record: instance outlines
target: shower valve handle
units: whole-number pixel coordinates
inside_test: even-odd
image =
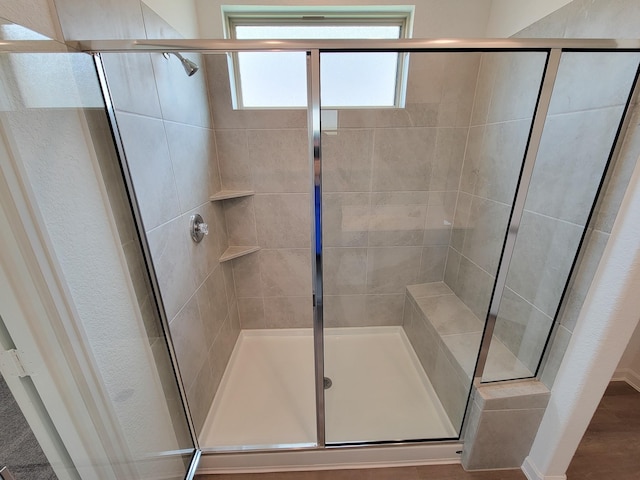
[[[199,232],[203,233],[204,235],[208,235],[209,231],[208,228],[208,224],[203,222],[204,223],[197,224],[196,227],[196,231]]]
[[[204,221],[200,214],[196,214],[191,216],[190,221],[190,233],[192,238],[194,242],[198,243],[209,233],[208,224],[204,222]]]

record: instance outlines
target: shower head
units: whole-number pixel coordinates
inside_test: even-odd
[[[192,61],[188,59],[183,57],[180,53],[176,52],[166,52],[162,55],[168,59],[170,54],[174,55],[180,60],[185,71],[188,76],[192,76],[197,72],[199,68],[197,64]]]

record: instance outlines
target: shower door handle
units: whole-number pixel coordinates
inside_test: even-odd
[[[5,466],[1,468],[0,469],[0,480],[15,480],[15,478],[8,469],[8,468],[9,467]]]

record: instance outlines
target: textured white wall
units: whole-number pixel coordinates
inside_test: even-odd
[[[422,0],[418,2],[402,0],[350,0],[347,5],[415,5],[413,38],[454,37],[482,37],[485,33],[491,4],[491,0]],[[200,32],[203,38],[223,38],[223,33],[221,11],[221,5],[237,3],[226,0],[195,0],[200,24]],[[344,0],[310,0],[303,2],[296,0],[242,0],[242,5],[292,5],[317,6],[344,5]]]
[[[492,0],[486,31],[483,36],[491,38],[502,38],[509,37],[565,5],[571,2],[571,0]]]

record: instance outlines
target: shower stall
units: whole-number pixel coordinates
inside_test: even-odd
[[[296,42],[280,46],[288,52],[273,52],[258,42],[227,47],[186,41],[174,45],[192,58],[204,71],[197,84],[154,52],[167,49],[165,41],[134,47],[148,52],[102,53],[106,86],[110,87],[110,64],[151,60],[156,69],[176,80],[180,96],[195,88],[208,92],[211,120],[205,106],[197,107],[207,138],[208,177],[183,187],[178,161],[195,162],[173,148],[183,142],[174,118],[164,118],[176,190],[157,184],[148,188],[138,163],[154,169],[146,151],[136,152],[141,120],[120,109],[113,91],[112,122],[118,125],[148,241],[186,395],[201,447],[207,452],[399,443],[459,439],[473,380],[492,382],[535,377],[591,217],[631,98],[640,58],[638,52],[534,47],[507,49],[465,44],[443,48],[436,42],[398,44],[329,42],[309,51]],[[393,107],[324,105],[324,86],[337,81],[320,74],[332,64],[346,65],[366,56],[391,55],[406,75],[406,85]],[[230,72],[246,50],[266,64],[279,64],[278,56],[295,54],[306,70],[307,108],[236,108],[240,82]],[[176,194],[181,210],[164,218],[146,217],[146,206]],[[209,235],[196,245],[189,237],[186,218],[197,210],[209,225]],[[345,89],[367,85],[371,74],[348,71]],[[591,80],[597,71],[607,71],[613,80],[597,84]],[[201,270],[189,272],[188,250]],[[378,59],[380,77],[388,65]]]
[[[459,449],[473,385],[540,377],[556,325],[575,317],[587,288],[575,279],[585,250],[601,248],[598,232],[612,222],[610,183],[625,182],[613,174],[633,108],[640,57],[638,42],[513,40],[281,41],[277,47],[261,41],[91,41],[80,45],[86,53],[49,53],[41,55],[62,59],[79,87],[68,95],[92,102],[81,111],[97,156],[135,290],[143,331],[151,340],[151,364],[164,405],[159,415],[174,434],[175,445],[149,447],[181,458],[172,471],[188,470],[190,451],[212,457],[238,452],[309,451],[395,445],[449,444]],[[238,58],[249,51],[267,66],[282,55],[295,55],[306,84],[307,106],[244,108],[239,103]],[[325,90],[333,82],[367,85],[373,78],[352,68],[343,78],[326,78],[329,64],[345,65],[385,54],[393,65],[400,83],[390,106],[338,106]],[[35,113],[16,94],[3,108],[3,126],[9,138]],[[18,65],[29,66],[22,53],[3,54],[3,73]],[[21,80],[2,73],[5,83],[22,93]],[[35,179],[49,167],[27,171]]]

